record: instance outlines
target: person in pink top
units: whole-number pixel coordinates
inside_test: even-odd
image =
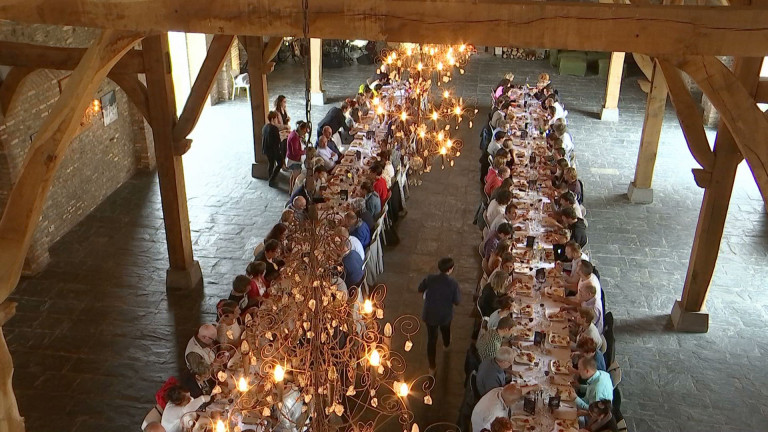
[[[484,187],[484,192],[490,197],[495,189],[499,187],[505,179],[510,176],[510,169],[506,166],[502,166],[496,171],[495,175],[489,175],[489,176]]]
[[[298,120],[296,129],[289,134],[287,140],[287,150],[286,154],[287,164],[287,168],[291,171],[290,184],[290,189],[292,191],[296,180],[300,174],[302,169],[302,162],[301,160],[305,153],[304,147],[302,143],[302,139],[306,134],[308,130],[308,126],[306,122]]]

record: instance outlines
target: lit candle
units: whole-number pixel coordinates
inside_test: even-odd
[[[376,348],[374,347],[371,352],[369,357],[369,361],[370,365],[374,367],[377,371],[378,367],[381,365],[381,358],[380,354]]]
[[[397,386],[397,393],[400,397],[404,398],[408,395],[409,391],[409,387],[407,383],[403,382],[399,382]]]
[[[393,331],[392,326],[390,323],[386,323],[384,329],[384,336],[383,340],[386,347],[389,348],[391,344],[391,338]]]
[[[276,388],[280,401],[282,401],[283,395],[283,384],[285,373],[285,369],[279,364],[275,366],[273,372],[273,376],[276,386]]]
[[[241,392],[243,393],[247,392],[249,387],[247,381],[245,377],[241,377],[238,381],[237,385],[237,389]]]
[[[217,420],[215,428],[215,432],[226,432],[226,427],[224,423],[220,418],[219,420]]]
[[[371,301],[372,300],[367,299],[364,301],[363,308],[363,313],[367,315],[370,315],[373,311],[373,305]]]

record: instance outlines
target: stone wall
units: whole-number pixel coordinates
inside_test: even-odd
[[[105,126],[100,112],[71,143],[56,173],[25,264],[25,272],[32,273],[40,270],[47,263],[49,247],[81,220],[115,190],[133,175],[139,167],[149,169],[154,168],[154,155],[152,151],[151,131],[140,114],[127,97],[112,81],[106,79],[93,96],[95,100],[114,91],[116,96],[118,119]],[[11,187],[20,173],[33,137],[40,129],[59,96],[61,87],[71,72],[40,69],[30,74],[19,88],[16,101],[5,116],[0,115],[0,210],[5,208]],[[5,21],[0,23],[0,40],[70,47],[87,47],[98,34],[98,30],[78,28],[35,25],[19,25]]]

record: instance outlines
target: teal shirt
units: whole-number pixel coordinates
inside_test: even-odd
[[[598,370],[587,382],[586,385],[581,385],[581,390],[585,392],[584,398],[577,398],[576,402],[579,409],[586,410],[592,402],[603,400],[613,401],[613,384],[609,374],[606,372]]]

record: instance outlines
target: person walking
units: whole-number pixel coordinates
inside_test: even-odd
[[[268,178],[270,187],[276,187],[276,180],[280,172],[281,167],[283,163],[280,147],[281,142],[278,125],[278,113],[271,111],[268,114],[268,121],[262,129],[262,150],[268,160]]]
[[[439,330],[442,335],[444,348],[450,347],[450,327],[453,315],[453,308],[460,303],[460,293],[458,281],[451,277],[455,264],[453,259],[448,256],[439,260],[438,265],[439,273],[430,275],[424,278],[418,288],[418,293],[423,293],[424,299],[422,318],[428,329],[427,354],[429,363],[430,375],[434,376],[436,367],[436,347]]]

